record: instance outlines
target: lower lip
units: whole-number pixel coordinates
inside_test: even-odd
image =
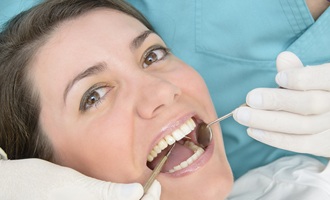
[[[209,146],[205,149],[204,153],[193,163],[187,167],[183,169],[176,171],[173,173],[160,173],[163,175],[173,177],[180,177],[188,175],[195,172],[205,165],[209,161],[213,154],[214,148],[214,142],[213,139]]]

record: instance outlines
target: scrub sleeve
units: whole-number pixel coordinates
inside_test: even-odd
[[[276,71],[275,61],[278,54],[285,50],[290,50],[299,55],[305,64],[313,64],[325,62],[329,62],[330,54],[321,48],[329,49],[329,33],[325,33],[330,26],[327,16],[319,18],[317,27],[321,27],[315,38],[312,32],[305,36],[305,31],[315,23],[304,0],[250,0],[246,1],[234,0],[179,0],[168,0],[164,1],[144,0],[137,1],[133,0],[127,0],[142,12],[171,49],[174,54],[195,68],[204,78],[209,88],[214,103],[219,116],[226,114],[245,102],[246,95],[250,90],[260,87],[277,87],[275,80]],[[246,127],[239,125],[231,118],[221,122],[226,152],[235,177],[238,178],[249,170],[269,163],[281,157],[291,155],[295,153],[278,149],[265,145],[250,138],[246,133]]]

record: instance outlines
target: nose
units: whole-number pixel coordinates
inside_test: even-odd
[[[141,86],[138,91],[137,110],[139,116],[145,119],[149,119],[154,117],[176,101],[182,93],[180,88],[176,84],[172,82],[167,79],[157,77],[150,75],[148,75],[143,78]]]

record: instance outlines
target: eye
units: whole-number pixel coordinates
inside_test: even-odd
[[[147,50],[148,51],[144,54],[143,61],[143,68],[147,68],[148,67],[152,64],[159,61],[160,60],[164,59],[169,53],[169,49],[162,46],[154,46]]]
[[[102,101],[103,99],[106,95],[112,88],[112,87],[104,85],[102,86],[94,86],[91,88],[84,94],[80,104],[79,110],[83,112],[93,107],[97,107]]]

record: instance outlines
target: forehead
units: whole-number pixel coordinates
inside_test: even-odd
[[[84,62],[88,62],[89,57],[94,56],[93,61],[102,55],[106,52],[117,50],[128,47],[130,42],[139,34],[147,29],[140,21],[122,12],[111,9],[101,8],[103,9],[96,9],[88,12],[76,18],[62,22],[56,28],[50,35],[47,40],[37,53],[35,61],[42,64],[47,63],[57,64],[57,66],[66,65],[70,64],[70,62],[76,62],[80,60]]]
[[[119,11],[111,9],[102,8],[98,8],[88,12],[84,14],[73,19],[64,21],[57,27],[53,33],[53,40],[63,38],[70,36],[77,36],[77,39],[83,37],[89,38],[88,36],[95,38],[95,36],[103,36],[103,38],[105,33],[107,38],[111,38],[121,36],[118,38],[125,38],[125,36],[132,36],[132,34],[139,33],[147,29],[141,22],[131,16]]]

